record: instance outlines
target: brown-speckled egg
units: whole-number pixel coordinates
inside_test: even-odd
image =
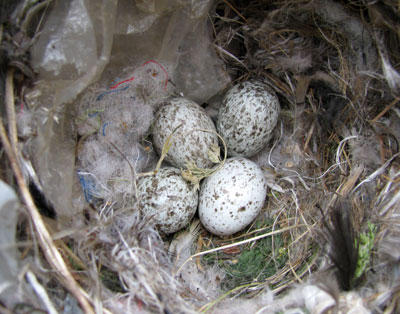
[[[196,103],[185,98],[179,97],[170,100],[157,111],[152,133],[155,147],[159,154],[161,154],[162,148],[168,137],[178,126],[181,126],[174,134],[172,138],[172,145],[165,159],[166,161],[179,168],[185,168],[188,160],[194,161],[197,166],[203,168],[210,168],[213,164],[209,159],[208,152],[212,145],[218,145],[218,139],[217,134],[200,131],[202,129],[216,132],[215,127],[210,117],[206,114],[205,110]]]
[[[234,157],[227,160],[221,169],[205,179],[200,188],[199,203],[199,213],[200,219],[205,228],[212,233],[217,235],[224,236],[231,235],[241,230],[250,224],[256,218],[263,206],[266,196],[267,191],[266,182],[262,171],[258,165],[247,159],[240,157]]]
[[[229,156],[234,156],[251,157],[261,150],[268,142],[271,138],[273,130],[277,123],[280,110],[279,100],[273,90],[267,85],[259,81],[248,81],[239,83],[233,87],[226,93],[218,113],[217,128],[218,132],[224,139],[226,143]]]
[[[144,213],[153,220],[160,231],[165,234],[173,233],[185,227],[193,217],[196,211],[198,203],[198,191],[194,189],[193,185],[184,180],[181,175],[180,170],[173,167],[160,168],[156,175],[143,177],[138,180],[137,189],[138,194],[139,206]]]

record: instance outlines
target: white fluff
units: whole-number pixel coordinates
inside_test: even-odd
[[[185,287],[193,294],[193,301],[195,302],[206,303],[217,298],[221,292],[219,283],[223,278],[224,275],[223,270],[216,266],[200,269],[196,263],[196,259],[189,261],[188,260],[193,253],[194,242],[197,238],[200,224],[199,220],[194,220],[188,230],[184,230],[178,234],[174,240],[171,243],[169,250],[172,255],[175,272],[177,274],[177,278],[181,283]]]
[[[145,148],[138,142],[143,140],[152,122],[154,109],[169,93],[166,83],[166,77],[159,64],[149,62],[134,70],[130,69],[127,70],[124,78],[111,83],[109,88],[101,88],[97,85],[90,88],[80,101],[78,111],[77,130],[82,139],[78,148],[78,162],[77,167],[79,179],[87,201],[91,201],[95,198],[105,200],[118,200],[121,196],[132,195],[135,190],[134,185],[135,175],[155,163],[155,155],[152,151],[151,146]]]

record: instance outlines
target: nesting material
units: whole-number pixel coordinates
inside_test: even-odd
[[[216,265],[212,267],[199,267],[198,260],[192,260],[188,262],[194,249],[196,248],[201,229],[201,224],[198,219],[194,219],[189,228],[178,233],[176,233],[174,238],[171,242],[168,250],[172,258],[173,268],[177,278],[189,292],[188,298],[189,296],[197,306],[201,306],[206,302],[211,302],[219,296],[220,292],[220,284],[224,277],[224,270]]]
[[[154,158],[152,144],[145,138],[153,120],[153,114],[157,105],[165,99],[170,91],[168,84],[168,74],[163,66],[155,61],[151,60],[136,68],[127,69],[123,78],[111,82],[111,86],[107,89],[101,88],[97,85],[88,90],[79,103],[79,112],[76,120],[78,133],[81,138],[77,148],[78,163],[77,168],[77,174],[87,202],[91,202],[97,199],[110,201],[116,199],[117,195],[133,195],[135,188],[134,183],[137,172],[141,172],[154,162]]]
[[[68,221],[68,228],[54,231],[53,237],[43,237],[42,229],[30,229],[32,221],[17,223],[22,260],[33,266],[25,281],[47,301],[43,304],[31,300],[29,294],[18,291],[18,299],[46,311],[59,310],[74,296],[85,309],[116,313],[146,312],[167,313],[240,313],[247,310],[256,313],[323,313],[327,311],[399,313],[399,222],[399,160],[400,114],[398,109],[399,63],[399,9],[387,0],[379,2],[317,1],[221,1],[211,6],[209,1],[201,1],[189,8],[174,2],[174,14],[157,2],[146,4],[120,0],[118,16],[125,17],[118,25],[116,36],[110,36],[111,26],[101,37],[97,32],[103,27],[89,28],[91,52],[107,63],[107,49],[97,46],[115,40],[114,50],[133,57],[123,59],[119,53],[112,56],[110,71],[103,71],[105,65],[79,64],[79,80],[75,83],[68,64],[54,70],[67,74],[68,83],[36,82],[45,95],[57,95],[32,102],[35,97],[19,88],[24,67],[17,57],[5,65],[18,68],[18,75],[7,83],[7,120],[16,156],[9,154],[14,166],[29,156],[37,156],[32,162],[44,187],[43,194],[55,195],[48,183],[57,180],[66,187],[61,199],[68,199],[68,178],[75,178],[74,212],[80,212]],[[223,238],[212,234],[196,218],[178,232],[166,236],[158,229],[155,214],[144,210],[137,190],[138,178],[162,170],[162,157],[169,147],[159,144],[158,155],[152,145],[154,131],[151,127],[156,111],[167,100],[179,95],[198,101],[215,120],[225,92],[221,92],[222,76],[212,74],[219,69],[240,87],[254,80],[266,82],[279,100],[281,110],[276,126],[251,158],[265,178],[263,192],[268,195],[257,219],[238,232]],[[191,59],[198,46],[215,47],[219,58],[206,64],[216,65],[211,72],[201,67],[203,58]],[[196,42],[196,12],[209,12],[209,24],[198,23],[213,42]],[[7,35],[1,44],[2,51],[21,51],[20,36],[5,28]],[[58,146],[56,157],[77,156],[74,173],[52,167],[67,159],[48,160]],[[217,145],[206,144],[202,150],[208,160],[223,164]],[[45,12],[46,0],[21,12],[15,20]],[[85,16],[102,5],[74,0]],[[183,174],[205,178],[213,172],[193,166]],[[42,252],[62,252],[58,260],[44,260]],[[86,87],[74,106],[59,107],[60,103],[68,102]],[[132,43],[125,39],[138,30],[141,20],[144,24]],[[49,219],[49,230],[61,225],[61,216],[56,221]],[[37,248],[36,239],[46,239],[48,247]],[[103,76],[96,85],[87,86],[101,71]],[[20,137],[12,132],[16,118]],[[77,55],[70,65],[77,66],[80,59]],[[0,128],[4,148],[7,142]],[[152,59],[155,55],[163,57],[163,61]],[[180,131],[179,122],[171,131]],[[19,90],[12,98],[9,90]],[[54,203],[57,214],[61,204]],[[36,177],[32,166],[30,177]],[[214,52],[203,56],[216,57]],[[56,140],[63,145],[52,146]],[[191,91],[193,85],[201,88]]]

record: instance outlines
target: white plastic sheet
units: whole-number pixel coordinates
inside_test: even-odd
[[[36,136],[29,146],[31,156],[47,196],[53,204],[60,220],[75,217],[77,213],[72,204],[74,177],[75,147],[76,143],[74,127],[75,109],[72,103],[88,86],[97,81],[111,82],[128,67],[133,67],[151,59],[156,60],[165,66],[174,85],[176,93],[182,93],[187,97],[201,103],[206,101],[223,89],[229,82],[229,77],[225,73],[222,62],[217,58],[209,33],[210,19],[209,12],[213,5],[213,0],[190,1],[186,0],[154,0],[150,1],[136,0],[110,0],[106,1],[90,0],[72,0],[70,1],[53,1],[46,19],[39,39],[32,49],[33,67],[39,74],[35,87],[27,97],[29,107],[35,109]]]

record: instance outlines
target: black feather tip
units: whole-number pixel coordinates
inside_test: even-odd
[[[324,223],[327,230],[326,240],[327,240],[330,247],[330,251],[329,255],[336,268],[336,276],[342,289],[348,291],[354,288],[354,281],[358,258],[358,240],[355,235],[352,213],[352,207],[350,201],[346,199],[341,199],[330,209],[329,216],[330,224],[327,223],[324,216]]]

